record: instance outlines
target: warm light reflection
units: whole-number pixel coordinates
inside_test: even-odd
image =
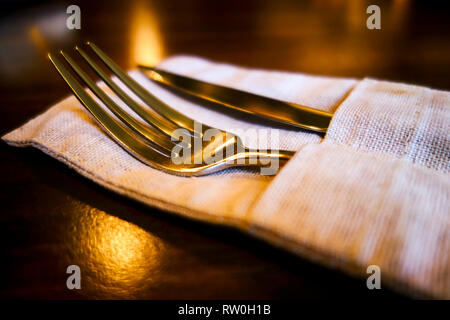
[[[40,53],[49,51],[48,43],[53,41],[57,41],[61,43],[67,42],[72,39],[73,36],[66,27],[66,14],[59,12],[51,12],[46,14],[42,17],[31,23],[27,28],[27,32],[30,39],[33,45],[38,51]]]
[[[131,47],[132,49],[131,54],[132,64],[140,63],[146,65],[153,65],[159,62],[163,55],[163,47],[161,41],[160,33],[158,27],[156,17],[148,4],[143,1],[137,1],[132,11],[132,15],[130,19],[131,27],[130,29],[131,33]]]
[[[159,266],[161,244],[160,240],[136,225],[96,209],[83,206],[79,215],[73,226],[72,242],[74,263],[79,265],[83,274],[84,289],[98,294],[102,297],[118,297],[123,298],[134,297],[146,287],[152,283]]]
[[[308,9],[303,10],[299,7],[293,9],[287,14],[284,7],[278,2],[265,2],[261,7],[257,16],[255,29],[262,34],[267,42],[272,41],[282,46],[286,46],[286,49],[277,51],[281,58],[289,62],[289,69],[301,71],[307,73],[328,75],[347,76],[351,74],[361,77],[380,72],[379,70],[393,70],[397,65],[398,49],[406,35],[402,34],[408,29],[413,2],[409,0],[397,0],[375,3],[365,0],[314,0],[309,2]],[[381,31],[368,29],[366,23],[369,16],[366,12],[367,7],[372,4],[378,4],[381,10]],[[290,39],[290,41],[280,41],[280,39]]]
[[[392,9],[390,18],[392,22],[392,31],[400,32],[406,29],[409,16],[411,7],[411,2],[408,0],[394,0],[392,4]]]
[[[48,12],[37,18],[35,22],[39,28],[42,34],[48,39],[63,41],[69,42],[73,37],[74,33],[69,30],[66,25],[67,14],[61,10],[54,11]]]
[[[353,0],[353,1],[344,2],[343,5],[347,6],[347,10],[346,21],[351,31],[356,32],[365,30],[366,26],[366,17],[367,19],[366,11],[367,5],[362,1],[357,1]]]
[[[36,48],[40,51],[46,51],[47,47],[46,41],[45,40],[40,31],[38,26],[36,25],[32,25],[28,30],[28,34],[32,42]]]

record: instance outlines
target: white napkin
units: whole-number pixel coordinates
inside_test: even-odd
[[[135,159],[107,137],[73,96],[65,99],[26,124],[3,137],[6,142],[15,146],[33,146],[58,159],[81,174],[107,188],[150,205],[172,211],[185,216],[210,222],[231,225],[306,257],[366,279],[368,265],[380,266],[382,283],[410,295],[450,298],[450,221],[449,217],[450,199],[450,93],[416,86],[367,79],[361,80],[320,77],[284,72],[246,69],[187,56],[176,56],[163,61],[158,67],[191,77],[325,110],[336,112],[325,139],[316,134],[298,130],[279,130],[280,147],[298,152],[274,178],[238,169],[227,170],[210,176],[186,178],[167,174],[148,167]],[[174,108],[205,124],[231,131],[264,128],[254,123],[249,123],[190,102],[155,84],[138,71],[132,71],[131,75],[156,96]]]

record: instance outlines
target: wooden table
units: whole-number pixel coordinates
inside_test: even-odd
[[[0,77],[1,135],[14,129],[69,94],[69,90],[50,65],[45,52],[70,48],[87,40],[93,40],[125,68],[134,67],[137,62],[154,63],[169,55],[184,53],[251,67],[277,69],[315,74],[361,78],[366,76],[450,89],[450,46],[448,10],[435,3],[404,1],[392,1],[381,6],[382,30],[366,29],[366,2],[350,1],[234,1],[126,1],[122,2],[77,1],[81,9],[81,30],[68,30],[65,25],[67,4],[55,2],[2,2],[0,25]],[[57,161],[36,150],[12,148],[1,142],[0,147],[1,170],[0,257],[0,296],[12,298],[136,298],[167,299],[352,298],[369,297],[404,298],[384,286],[382,290],[368,291],[364,279],[355,279],[290,254],[234,230],[192,221],[145,206],[110,192],[80,176]],[[66,267],[77,263],[82,269],[82,290],[66,289]]]

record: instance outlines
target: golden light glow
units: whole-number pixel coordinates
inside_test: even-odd
[[[41,32],[38,26],[36,25],[32,25],[28,30],[28,34],[34,46],[40,51],[44,51],[47,49],[47,45]]]
[[[346,21],[348,26],[351,31],[355,32],[359,32],[365,30],[366,26],[366,17],[367,19],[366,11],[367,5],[362,1],[350,1],[348,2],[342,3],[347,6],[347,12]]]
[[[100,298],[107,297],[127,298],[134,297],[146,287],[152,283],[159,266],[161,244],[160,240],[136,225],[96,209],[83,206],[82,213],[73,224],[74,226],[72,241],[74,262],[80,266],[83,276],[84,289],[98,294]]]
[[[411,6],[411,2],[408,0],[394,0],[392,4],[391,18],[390,16],[393,31],[399,32],[404,31],[405,28],[406,30],[408,20],[409,18]]]
[[[137,63],[147,65],[153,65],[159,62],[163,56],[163,47],[156,17],[153,12],[153,11],[149,5],[143,1],[137,1],[132,11],[132,15],[130,20],[131,24],[131,46],[132,50],[131,59],[132,59],[131,64],[135,64]]]

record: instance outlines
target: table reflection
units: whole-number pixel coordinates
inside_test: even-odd
[[[68,247],[71,251],[68,263],[78,265],[81,269],[83,294],[90,293],[100,298],[105,297],[129,298],[138,296],[144,289],[148,289],[157,274],[161,258],[162,244],[161,240],[136,225],[89,206],[81,204],[75,208],[70,230],[67,235]]]

